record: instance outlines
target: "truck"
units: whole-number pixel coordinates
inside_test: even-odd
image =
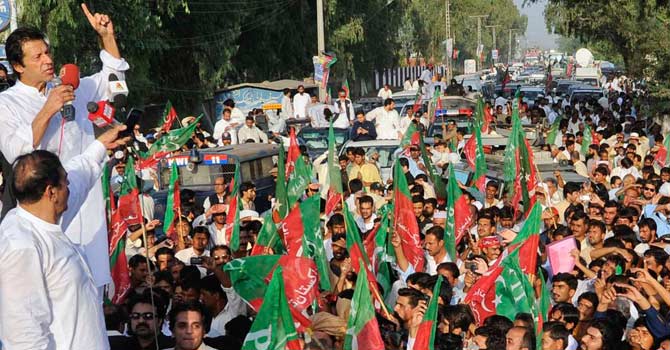
[[[596,67],[577,67],[574,76],[574,80],[578,81],[586,85],[589,85],[595,87],[600,87],[600,70]]]

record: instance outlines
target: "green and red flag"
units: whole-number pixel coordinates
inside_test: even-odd
[[[433,293],[417,332],[414,344],[413,349],[425,349],[432,350],[434,349],[434,345],[438,322],[438,299],[439,299],[442,281],[442,276],[438,274],[437,281],[433,289]]]
[[[176,111],[169,100],[168,100],[166,104],[165,109],[163,115],[163,124],[161,128],[162,132],[167,132],[171,130],[172,125],[174,122],[178,117]]]
[[[275,195],[276,197],[276,204],[275,208],[278,216],[275,221],[278,222],[286,217],[289,211],[287,189],[286,176],[285,153],[283,145],[280,145],[278,152],[278,162],[277,166],[278,170],[277,175]]]
[[[400,149],[404,150],[405,154],[409,155],[408,147],[413,146],[419,146],[419,133],[415,123],[411,122],[404,133],[399,145]]]
[[[255,311],[259,311],[262,305],[267,299],[265,295],[268,284],[273,277],[273,273],[277,267],[281,266],[285,274],[292,277],[285,280],[284,284],[291,311],[295,321],[300,323],[301,327],[307,327],[310,323],[309,318],[304,315],[308,309],[318,298],[318,275],[315,264],[311,259],[304,257],[297,257],[289,255],[257,255],[234,260],[223,266],[224,270],[228,272],[234,289]]]
[[[202,116],[201,114],[194,122],[183,128],[172,130],[162,136],[153,144],[147,152],[139,152],[140,160],[138,163],[138,170],[146,169],[155,165],[163,158],[167,156],[172,152],[180,150],[185,143],[190,140]]]
[[[141,224],[143,224],[143,219],[141,207],[139,199],[140,194],[137,182],[137,177],[135,173],[134,159],[132,156],[128,156],[125,169],[124,179],[120,187],[118,209],[119,213],[125,222],[130,226]]]
[[[505,88],[507,84],[511,81],[511,77],[509,73],[509,66],[508,66],[505,71],[502,78],[502,90],[504,91]]]
[[[242,209],[242,205],[239,191],[241,178],[240,173],[240,164],[236,164],[234,176],[229,185],[230,197],[230,201],[228,205],[228,211],[226,214],[226,221],[224,227],[224,235],[232,252],[235,252],[239,250],[240,220],[240,212]]]
[[[519,92],[518,90],[513,101],[512,128],[504,155],[503,176],[508,195],[511,199],[512,204],[515,209],[515,218],[518,214],[519,201],[523,200],[524,210],[528,212],[532,203],[535,199],[535,187],[538,181],[537,170],[534,163],[532,150],[523,130],[519,117]]]
[[[365,269],[361,269],[358,275],[356,285],[351,303],[350,313],[347,326],[345,337],[344,349],[359,350],[383,350],[385,347],[380,332],[379,326],[377,321],[370,291],[367,286],[369,286],[368,273]],[[365,263],[362,261],[358,261],[359,265]]]
[[[273,254],[282,254],[284,250],[281,238],[279,236],[277,227],[272,218],[272,213],[267,213],[264,217],[263,224],[250,254],[252,256],[266,254],[266,249],[271,249]]]
[[[319,281],[321,289],[326,290],[331,290],[329,275],[329,263],[326,255],[322,236],[320,230],[320,197],[316,195],[307,198],[299,205],[293,208],[280,226],[285,242],[286,249],[288,254],[294,256],[304,256],[313,259],[317,267],[319,275]]]
[[[667,151],[670,150],[670,134],[666,134],[663,140],[663,144],[659,149],[656,155],[655,160],[661,167],[665,167],[666,165],[670,165],[670,152]]]
[[[394,168],[394,216],[393,230],[398,233],[402,241],[402,249],[409,263],[413,266],[415,271],[423,271],[424,265],[424,261],[423,250],[421,246],[420,231],[416,218],[413,213],[413,206],[410,193],[405,175],[397,159]]]
[[[241,349],[245,350],[268,349],[273,350],[298,350],[302,349],[296,329],[294,325],[287,298],[285,291],[285,280],[283,277],[282,267],[278,267],[275,271],[263,299],[265,299],[245,339]]]
[[[108,251],[110,262],[112,283],[108,291],[108,296],[110,301],[115,304],[122,304],[131,288],[130,275],[125,252],[127,225],[116,205],[113,192],[111,191],[109,179],[111,172],[111,168],[108,164],[103,175],[103,189],[107,204],[109,216],[108,235],[108,240],[109,246]]]
[[[291,210],[296,202],[301,198],[310,182],[311,181],[312,171],[309,164],[305,160],[304,156],[299,156],[295,163],[295,168],[291,174],[288,181],[287,189],[288,205]]]
[[[345,91],[347,99],[350,95],[350,88],[348,80],[348,77],[344,82],[341,88]]]
[[[288,180],[293,171],[295,167],[297,161],[301,154],[299,147],[295,130],[296,129],[290,126],[289,137],[289,147],[285,167],[286,165],[286,171],[285,175]]]
[[[533,288],[530,282],[529,275],[537,270],[537,245],[539,241],[539,233],[541,218],[541,206],[536,203],[531,211],[521,231],[489,269],[473,286],[466,296],[464,301],[471,307],[478,324],[482,324],[485,319],[494,314],[503,315],[511,319],[519,312],[528,312],[537,317],[539,313]]]
[[[462,193],[455,176],[453,165],[449,165],[449,174],[447,204],[447,217],[444,240],[446,249],[452,261],[457,261],[458,258],[456,248],[472,224],[473,219],[467,199]]]
[[[479,125],[475,124],[473,127],[474,133],[466,143],[463,150],[469,165],[474,171],[474,185],[480,192],[484,192],[485,190],[487,168],[481,135],[481,131]]]
[[[179,183],[179,171],[176,162],[172,162],[170,179],[166,204],[166,208],[163,226],[163,232],[174,241],[177,242],[177,235],[175,223],[175,218],[179,218],[181,205]]]
[[[381,218],[380,224],[368,235],[363,243],[373,271],[374,272],[378,283],[382,286],[383,292],[383,296],[386,297],[392,288],[393,279],[390,264],[396,262],[395,252],[391,243],[391,235],[389,234],[390,222],[390,214],[391,208],[388,204],[380,208],[379,215]]]

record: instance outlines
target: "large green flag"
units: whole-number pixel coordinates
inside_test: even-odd
[[[303,196],[304,192],[311,180],[311,170],[309,164],[305,163],[304,157],[300,154],[295,163],[295,167],[288,181],[287,192],[289,208],[293,207],[297,200]]]
[[[178,150],[190,139],[198,123],[199,123],[203,115],[200,115],[194,122],[183,128],[172,130],[167,133],[154,143],[146,153],[142,154],[142,159],[160,152],[170,152]]]
[[[320,276],[319,280],[321,289],[326,290],[330,290],[329,265],[326,255],[320,228],[320,218],[319,214],[320,204],[320,197],[315,195],[307,198],[298,206],[294,207],[282,223],[281,226],[288,254],[294,256],[304,256],[312,259],[315,263]]]
[[[271,248],[274,254],[282,254],[285,250],[277,230],[277,227],[272,218],[272,213],[267,213],[264,217],[263,224],[250,254],[251,256],[265,254],[265,248]]]
[[[370,292],[366,269],[362,268],[359,272],[353,297],[351,301],[351,309],[346,331],[344,349],[359,350],[384,350],[384,343],[381,337]],[[361,260],[359,260],[359,266],[365,263]]]
[[[438,324],[438,299],[439,299],[442,281],[442,276],[438,274],[438,278],[433,290],[433,293],[417,332],[413,349],[426,349],[433,350],[436,333],[436,329]]]
[[[423,136],[419,132],[419,147],[421,151],[422,160],[428,171],[428,175],[432,182],[435,190],[436,196],[438,199],[445,200],[447,197],[447,193],[446,186],[440,174],[436,169],[431,159],[428,155],[424,141]]]
[[[246,336],[242,348],[244,350],[252,350],[261,349],[280,350],[291,349],[300,350],[301,348],[293,320],[284,289],[284,280],[281,267],[277,267],[275,271],[265,294],[263,303],[253,323],[249,332]]]
[[[546,144],[551,145],[555,144],[555,142],[560,126],[560,122],[562,121],[562,117],[560,115],[556,117],[554,121],[551,125],[547,135]]]
[[[171,173],[168,191],[163,228],[163,232],[169,237],[173,239],[177,238],[174,223],[176,215],[178,215],[180,208],[180,193],[178,180],[179,174],[178,168],[176,162],[172,162]]]

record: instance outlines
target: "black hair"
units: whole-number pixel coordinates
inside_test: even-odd
[[[23,48],[23,44],[29,41],[41,40],[48,45],[45,34],[35,27],[22,27],[13,31],[7,38],[5,44],[5,48],[7,60],[12,66],[17,65],[24,65],[23,59],[24,55]]]
[[[205,234],[210,240],[210,232],[207,226],[196,226],[192,231],[190,237],[191,235],[191,238],[195,237],[196,234],[200,233]]]
[[[602,337],[602,350],[615,350],[619,348],[623,334],[623,329],[619,329],[616,325],[606,319],[597,319],[590,324],[590,327],[597,329],[601,333]]]
[[[439,226],[434,226],[427,230],[426,235],[433,235],[437,238],[438,242],[440,240],[444,240],[444,236],[445,232],[444,228],[443,228]]]
[[[222,287],[220,282],[215,275],[208,275],[200,280],[200,291],[204,290],[210,292],[210,293],[219,295],[220,298],[227,301],[227,296],[225,292]]]
[[[147,264],[147,258],[140,254],[135,254],[137,255],[133,255],[128,261],[128,264],[130,268],[136,268],[141,264]],[[151,269],[155,268],[154,267],[153,262],[149,261]]]
[[[363,203],[367,203],[373,205],[374,205],[374,201],[372,197],[368,195],[363,195],[358,199],[359,203],[359,205]]]
[[[569,341],[570,332],[567,329],[564,324],[556,321],[551,321],[543,324],[543,331],[548,334],[551,339],[555,341],[561,340],[563,345],[563,349],[566,349]]]
[[[359,179],[353,179],[349,181],[349,189],[351,193],[355,193],[362,190],[363,188],[363,184],[361,180]]]
[[[398,290],[398,297],[402,296],[403,297],[407,297],[409,300],[409,305],[413,308],[417,306],[420,300],[426,300],[426,295],[419,291],[413,288],[402,288]]]
[[[576,327],[579,321],[579,312],[577,308],[571,303],[565,302],[561,302],[554,305],[551,312],[559,311],[562,315],[566,325],[570,323],[573,323],[573,328]]]
[[[580,184],[576,182],[566,182],[563,189],[564,198],[565,196],[567,199],[568,194],[571,194],[575,192],[579,192],[581,188]]]
[[[440,309],[439,313],[441,318],[447,320],[450,327],[450,331],[454,329],[459,328],[465,332],[469,329],[470,325],[475,323],[475,320],[469,305],[463,304],[458,304],[456,305],[447,305]]]
[[[151,298],[151,289],[146,289],[143,293],[138,294],[134,294],[129,297],[126,304],[128,313],[132,313],[133,308],[138,304],[142,304],[153,305],[155,309],[156,316],[161,319],[165,317],[166,307],[162,298]]]
[[[578,282],[577,278],[573,275],[569,273],[559,273],[555,275],[554,276],[552,280],[552,284],[556,282],[563,282],[567,284],[570,290],[576,290],[577,288]]]
[[[170,329],[174,335],[175,331],[177,317],[180,313],[185,312],[191,311],[200,313],[203,327],[205,331],[205,334],[209,332],[211,323],[211,317],[204,306],[199,302],[187,302],[174,305],[169,314],[169,323]]]
[[[454,279],[456,279],[460,276],[460,272],[458,267],[455,263],[451,262],[445,262],[439,264],[436,269],[438,271],[442,269],[444,269],[450,271]]]
[[[386,106],[390,105],[395,101],[391,98],[388,98],[384,100],[384,106]]]

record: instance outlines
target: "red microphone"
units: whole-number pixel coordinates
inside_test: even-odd
[[[63,85],[71,85],[75,90],[79,87],[80,81],[80,76],[79,78],[80,72],[78,67],[74,64],[66,64],[61,67],[59,76],[60,76]]]
[[[76,90],[78,87],[80,82],[79,73],[79,69],[76,65],[72,64],[66,64],[61,67],[59,77],[60,75],[61,84],[70,85]],[[69,102],[65,103],[61,109],[61,115],[64,120],[69,121],[73,121],[75,118],[75,109],[70,100]]]
[[[104,128],[117,123],[114,118],[115,113],[115,109],[112,104],[107,101],[100,101],[98,102],[89,102],[87,105],[87,109],[89,113],[88,118],[93,123],[100,128]]]

